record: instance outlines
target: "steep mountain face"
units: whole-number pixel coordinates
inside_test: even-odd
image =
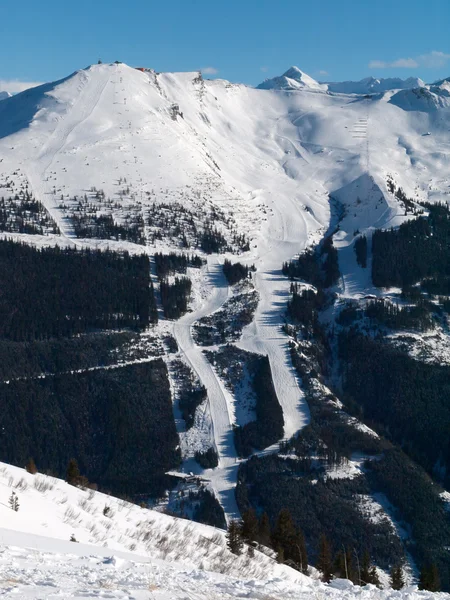
[[[447,453],[442,445],[438,454],[412,451],[418,431],[414,422],[408,422],[408,438],[401,439],[384,412],[373,412],[369,422],[357,357],[349,351],[355,331],[395,338],[400,317],[390,308],[365,306],[375,299],[407,306],[412,297],[397,272],[382,280],[386,264],[372,271],[374,232],[429,218],[423,239],[444,240],[447,216],[433,213],[427,204],[447,203],[450,183],[448,174],[450,113],[447,80],[425,87],[419,81],[365,80],[356,84],[319,84],[295,67],[254,89],[220,80],[205,81],[199,73],[161,73],[120,64],[104,64],[77,71],[65,79],[28,90],[0,103],[0,228],[3,237],[38,248],[28,253],[11,242],[0,242],[0,354],[1,384],[7,404],[0,425],[15,434],[1,447],[0,458],[21,464],[28,455],[60,475],[74,453],[86,475],[113,490],[156,497],[165,486],[176,489],[167,500],[168,510],[217,525],[251,506],[267,510],[273,525],[281,508],[288,504],[305,533],[312,557],[317,556],[317,537],[329,527],[337,545],[354,548],[361,557],[369,545],[377,563],[387,570],[397,552],[413,577],[415,566],[434,559],[445,572],[448,518],[437,482],[447,485]],[[446,288],[411,303],[420,314],[420,326],[430,322],[442,348],[449,341],[445,313],[423,317],[423,302],[445,307]],[[420,489],[429,511],[411,510],[392,484],[403,472],[405,487]],[[429,278],[448,277],[431,259],[443,245],[423,251],[433,268],[414,265],[424,276],[405,283],[419,287]],[[212,495],[205,497],[202,487],[189,488],[177,470],[182,460],[182,469],[203,476]],[[336,505],[352,526],[344,529],[331,516]],[[419,521],[434,532],[428,550]],[[358,347],[371,357],[377,353],[358,337]],[[400,241],[383,241],[392,258]],[[396,387],[385,390],[396,412]],[[307,511],[320,504],[327,521]],[[416,233],[407,231],[401,257]],[[90,277],[95,263],[102,276]],[[45,413],[51,401],[52,419]]]

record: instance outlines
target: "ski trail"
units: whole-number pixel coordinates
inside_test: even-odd
[[[58,208],[57,195],[46,181],[46,175],[58,154],[65,146],[74,130],[88,119],[99,104],[104,91],[110,81],[110,73],[105,71],[102,76],[93,78],[86,74],[87,79],[75,103],[65,115],[59,120],[58,125],[40,151],[34,162],[33,166],[29,165],[24,167],[25,173],[36,198],[42,202],[58,226],[63,236],[74,243],[72,232],[66,219],[62,217]]]
[[[199,319],[219,309],[228,298],[228,286],[220,263],[217,257],[209,256],[208,261],[208,273],[207,284],[211,292],[210,297],[199,310],[185,315],[174,324],[173,332],[179,347],[188,362],[207,390],[213,428],[214,443],[219,457],[219,467],[207,473],[216,494],[227,515],[234,517],[239,515],[234,495],[234,491],[237,478],[237,457],[234,443],[233,424],[233,409],[229,397],[220,382],[211,365],[203,353],[201,348],[196,345],[192,336],[191,327]]]
[[[253,322],[245,328],[241,339],[236,345],[251,352],[267,355],[270,363],[275,390],[282,409],[285,423],[284,428],[284,438],[290,438],[309,422],[309,410],[292,364],[289,350],[288,339],[281,329],[290,292],[290,283],[282,274],[281,269],[283,262],[289,260],[305,246],[308,236],[308,230],[301,208],[300,202],[293,200],[286,202],[289,206],[280,206],[279,199],[275,199],[271,203],[274,213],[270,228],[263,241],[259,250],[259,257],[256,261],[257,271],[254,278],[255,286],[260,295],[260,301]]]

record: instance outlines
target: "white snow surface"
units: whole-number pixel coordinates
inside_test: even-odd
[[[145,509],[94,491],[75,488],[62,481],[39,474],[32,475],[19,468],[0,464],[0,596],[7,599],[42,600],[59,598],[81,600],[86,598],[182,600],[224,600],[236,598],[285,600],[312,599],[415,600],[448,599],[450,595],[419,592],[413,585],[399,592],[378,589],[373,586],[355,587],[348,581],[336,580],[329,585],[323,584],[314,577],[309,578],[259,552],[250,560],[245,554],[237,558],[226,549],[224,532]],[[13,491],[18,495],[20,505],[17,513],[9,508],[8,499]],[[108,516],[102,516],[105,505],[111,508]],[[73,534],[78,543],[68,541]]]

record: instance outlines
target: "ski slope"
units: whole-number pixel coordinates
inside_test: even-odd
[[[368,275],[355,264],[353,245],[357,230],[370,236],[374,228],[396,226],[405,218],[404,210],[388,190],[386,182],[389,175],[414,200],[448,201],[450,190],[450,162],[448,82],[411,89],[417,79],[393,89],[394,82],[365,82],[377,95],[354,95],[355,86],[322,86],[295,67],[259,90],[221,80],[206,81],[197,73],[156,73],[150,69],[143,72],[123,64],[101,64],[78,71],[63,80],[28,90],[0,102],[0,194],[16,193],[25,182],[57,222],[62,234],[44,239],[39,236],[12,236],[39,245],[47,243],[72,244],[146,252],[182,250],[164,235],[144,247],[126,242],[75,239],[72,225],[60,206],[99,190],[121,208],[113,208],[115,219],[120,223],[132,209],[146,219],[152,205],[182,206],[194,221],[201,223],[207,214],[221,215],[214,224],[229,239],[231,229],[247,236],[251,248],[244,253],[210,258],[206,280],[194,283],[207,299],[172,326],[182,353],[207,389],[213,423],[212,440],[219,454],[219,468],[207,474],[229,515],[238,514],[233,492],[238,466],[232,433],[234,418],[233,400],[192,338],[191,327],[196,320],[219,309],[229,296],[220,266],[225,257],[257,266],[254,282],[261,299],[253,322],[245,328],[239,346],[268,356],[285,423],[284,437],[291,437],[309,421],[309,411],[291,362],[282,329],[290,283],[281,275],[281,265],[337,227],[336,201],[344,211],[334,238],[342,273],[340,295],[352,298],[372,292]]]
[[[218,468],[213,471],[208,469],[208,477],[216,494],[228,517],[237,518],[239,514],[234,494],[234,489],[236,484],[238,463],[234,442],[233,427],[234,422],[232,400],[229,393],[224,387],[215,373],[211,364],[203,353],[202,348],[195,344],[192,334],[192,325],[199,319],[219,309],[228,300],[228,285],[223,274],[222,266],[215,256],[208,258],[208,275],[204,291],[209,297],[197,311],[187,314],[174,323],[173,332],[182,353],[207,390],[209,405],[213,426],[213,443],[218,454],[219,460]]]

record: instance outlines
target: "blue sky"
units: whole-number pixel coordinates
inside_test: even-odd
[[[268,77],[278,75],[294,64],[317,79],[338,81],[373,76],[419,76],[428,82],[450,75],[450,0],[152,0],[106,1],[16,0],[3,0],[0,22],[0,89],[19,88],[21,84],[12,82],[38,82],[58,79],[101,58],[105,62],[120,60],[132,65],[151,67],[159,71],[180,71],[204,69],[206,74],[253,85]]]

